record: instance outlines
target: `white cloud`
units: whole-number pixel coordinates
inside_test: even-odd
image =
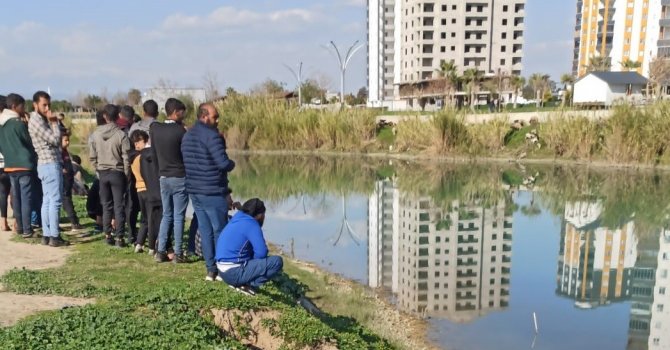
[[[163,21],[163,29],[170,29],[226,28],[235,27],[247,27],[260,25],[264,26],[271,25],[283,25],[305,23],[311,23],[318,17],[318,13],[305,9],[289,9],[270,12],[258,12],[227,6],[218,8],[205,16],[192,16],[181,14],[177,14],[169,16]]]

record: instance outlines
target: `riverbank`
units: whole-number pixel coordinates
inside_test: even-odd
[[[48,342],[56,348],[114,349],[182,347],[192,349],[209,349],[219,347],[239,349],[255,346],[265,349],[291,348],[330,349],[395,349],[430,348],[420,338],[425,334],[412,334],[411,328],[404,332],[383,328],[388,322],[377,322],[394,315],[381,310],[372,297],[340,279],[318,271],[306,265],[286,259],[286,275],[264,287],[260,295],[250,298],[220,284],[203,282],[202,262],[181,265],[157,264],[146,254],[133,254],[130,248],[121,250],[108,247],[101,241],[101,237],[83,238],[76,234],[67,234],[75,246],[64,249],[71,253],[64,265],[47,269],[14,269],[2,276],[0,280],[7,291],[21,295],[55,296],[75,298],[96,299],[94,304],[39,313],[7,328],[0,328],[0,341],[6,349],[38,348]],[[356,309],[337,308],[330,310],[325,300],[358,301]],[[298,304],[306,296],[315,297],[315,303],[322,311],[311,313]],[[14,244],[39,246],[36,239]],[[376,330],[392,335],[385,339]],[[9,251],[4,258],[11,259],[13,251]],[[368,325],[375,321],[374,332]],[[78,201],[77,209],[82,209],[82,202]],[[394,319],[406,320],[397,314]]]

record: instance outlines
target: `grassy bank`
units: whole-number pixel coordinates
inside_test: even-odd
[[[264,287],[260,295],[249,297],[234,291],[221,283],[207,283],[203,281],[203,262],[179,265],[155,263],[147,254],[135,254],[129,249],[120,250],[108,247],[100,241],[101,237],[79,241],[72,235],[76,251],[63,267],[43,271],[14,270],[0,278],[6,290],[22,294],[45,294],[95,298],[97,303],[88,306],[41,313],[30,317],[9,328],[0,328],[0,343],[3,349],[161,349],[166,348],[189,349],[246,349],[248,344],[264,344],[261,348],[280,349],[383,349],[404,348],[403,343],[392,343],[375,334],[355,319],[343,313],[325,313],[313,315],[296,304],[296,300],[309,291],[324,288],[326,281],[310,280],[308,285],[290,273]],[[297,271],[290,260],[287,264],[287,271]],[[79,200],[78,209],[83,209]]]
[[[567,117],[559,110],[555,111],[555,116],[547,122],[514,130],[502,113],[500,119],[477,125],[469,125],[464,122],[464,114],[456,111],[443,111],[438,113],[428,122],[410,119],[399,123],[395,128],[376,128],[373,111],[362,109],[347,109],[339,111],[300,110],[281,101],[256,99],[241,96],[231,98],[217,104],[224,118],[221,125],[226,134],[229,148],[247,150],[288,150],[351,151],[364,153],[388,151],[395,153],[428,154],[440,156],[495,157],[515,158],[520,157],[576,160],[585,161],[600,160],[615,163],[666,164],[670,162],[666,150],[669,142],[666,136],[670,130],[670,104],[661,103],[643,108],[622,106],[615,109],[612,117],[606,120],[592,120],[586,116]],[[539,140],[539,146],[526,141],[525,135],[536,130]]]

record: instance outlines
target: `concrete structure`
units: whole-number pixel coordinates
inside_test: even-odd
[[[631,294],[630,281],[637,258],[637,238],[634,232],[634,223],[630,221],[618,228],[612,229],[600,225],[601,207],[599,203],[579,202],[566,204],[558,262],[557,285],[557,294],[576,300],[574,305],[581,308],[591,308],[617,301],[627,300]]]
[[[519,75],[522,68],[525,0],[437,0],[429,1],[407,0],[368,0],[368,75],[369,103],[370,107],[385,107],[393,109],[403,109],[407,105],[400,99],[398,85],[436,78],[441,61],[454,61],[460,73],[469,68],[474,68],[488,75]]]
[[[659,238],[659,248],[657,258],[657,262],[654,287],[653,290],[653,303],[650,310],[651,314],[650,321],[648,345],[648,349],[670,349],[670,230],[666,229],[661,231]]]
[[[445,207],[436,205],[430,197],[412,195],[401,193],[387,180],[377,182],[375,193],[370,196],[369,237],[369,284],[373,287],[381,287],[393,291],[400,309],[423,316],[447,318],[454,322],[469,322],[491,311],[507,308],[509,302],[512,237],[512,224],[511,213],[506,213],[504,200],[486,208],[475,203],[467,204],[454,200]]]
[[[643,103],[645,99],[644,92],[647,86],[648,79],[635,72],[592,72],[579,79],[574,85],[573,105],[580,105],[603,106],[609,107],[618,102],[639,103]]]
[[[573,74],[581,77],[587,73],[587,67],[592,57],[606,57],[611,61],[612,71],[623,71],[622,63],[628,60],[641,63],[641,67],[636,72],[649,76],[649,64],[654,57],[670,50],[670,32],[666,33],[670,26],[670,16],[666,17],[668,2],[664,0],[577,0],[577,10],[574,45]],[[659,45],[664,47],[659,51]]]
[[[170,98],[190,97],[192,99],[195,106],[206,101],[206,93],[205,89],[199,88],[150,88],[145,91],[142,96],[142,102],[152,99],[158,104],[160,111],[165,112],[165,103],[169,97]]]

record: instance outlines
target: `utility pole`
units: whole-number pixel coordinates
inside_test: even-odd
[[[353,55],[359,50],[363,47],[363,44],[358,44],[359,40],[356,40],[349,48],[346,52],[345,56],[343,58],[339,50],[334,42],[330,40],[330,44],[334,50],[334,54],[338,61],[341,75],[340,94],[340,100],[341,106],[344,106],[345,82],[345,77],[346,69]]]
[[[298,102],[299,100],[298,106],[301,107],[302,105],[302,72],[303,62],[298,63],[298,70],[297,72],[292,68],[288,65],[284,64],[284,65],[292,74],[296,80],[298,85]]]

